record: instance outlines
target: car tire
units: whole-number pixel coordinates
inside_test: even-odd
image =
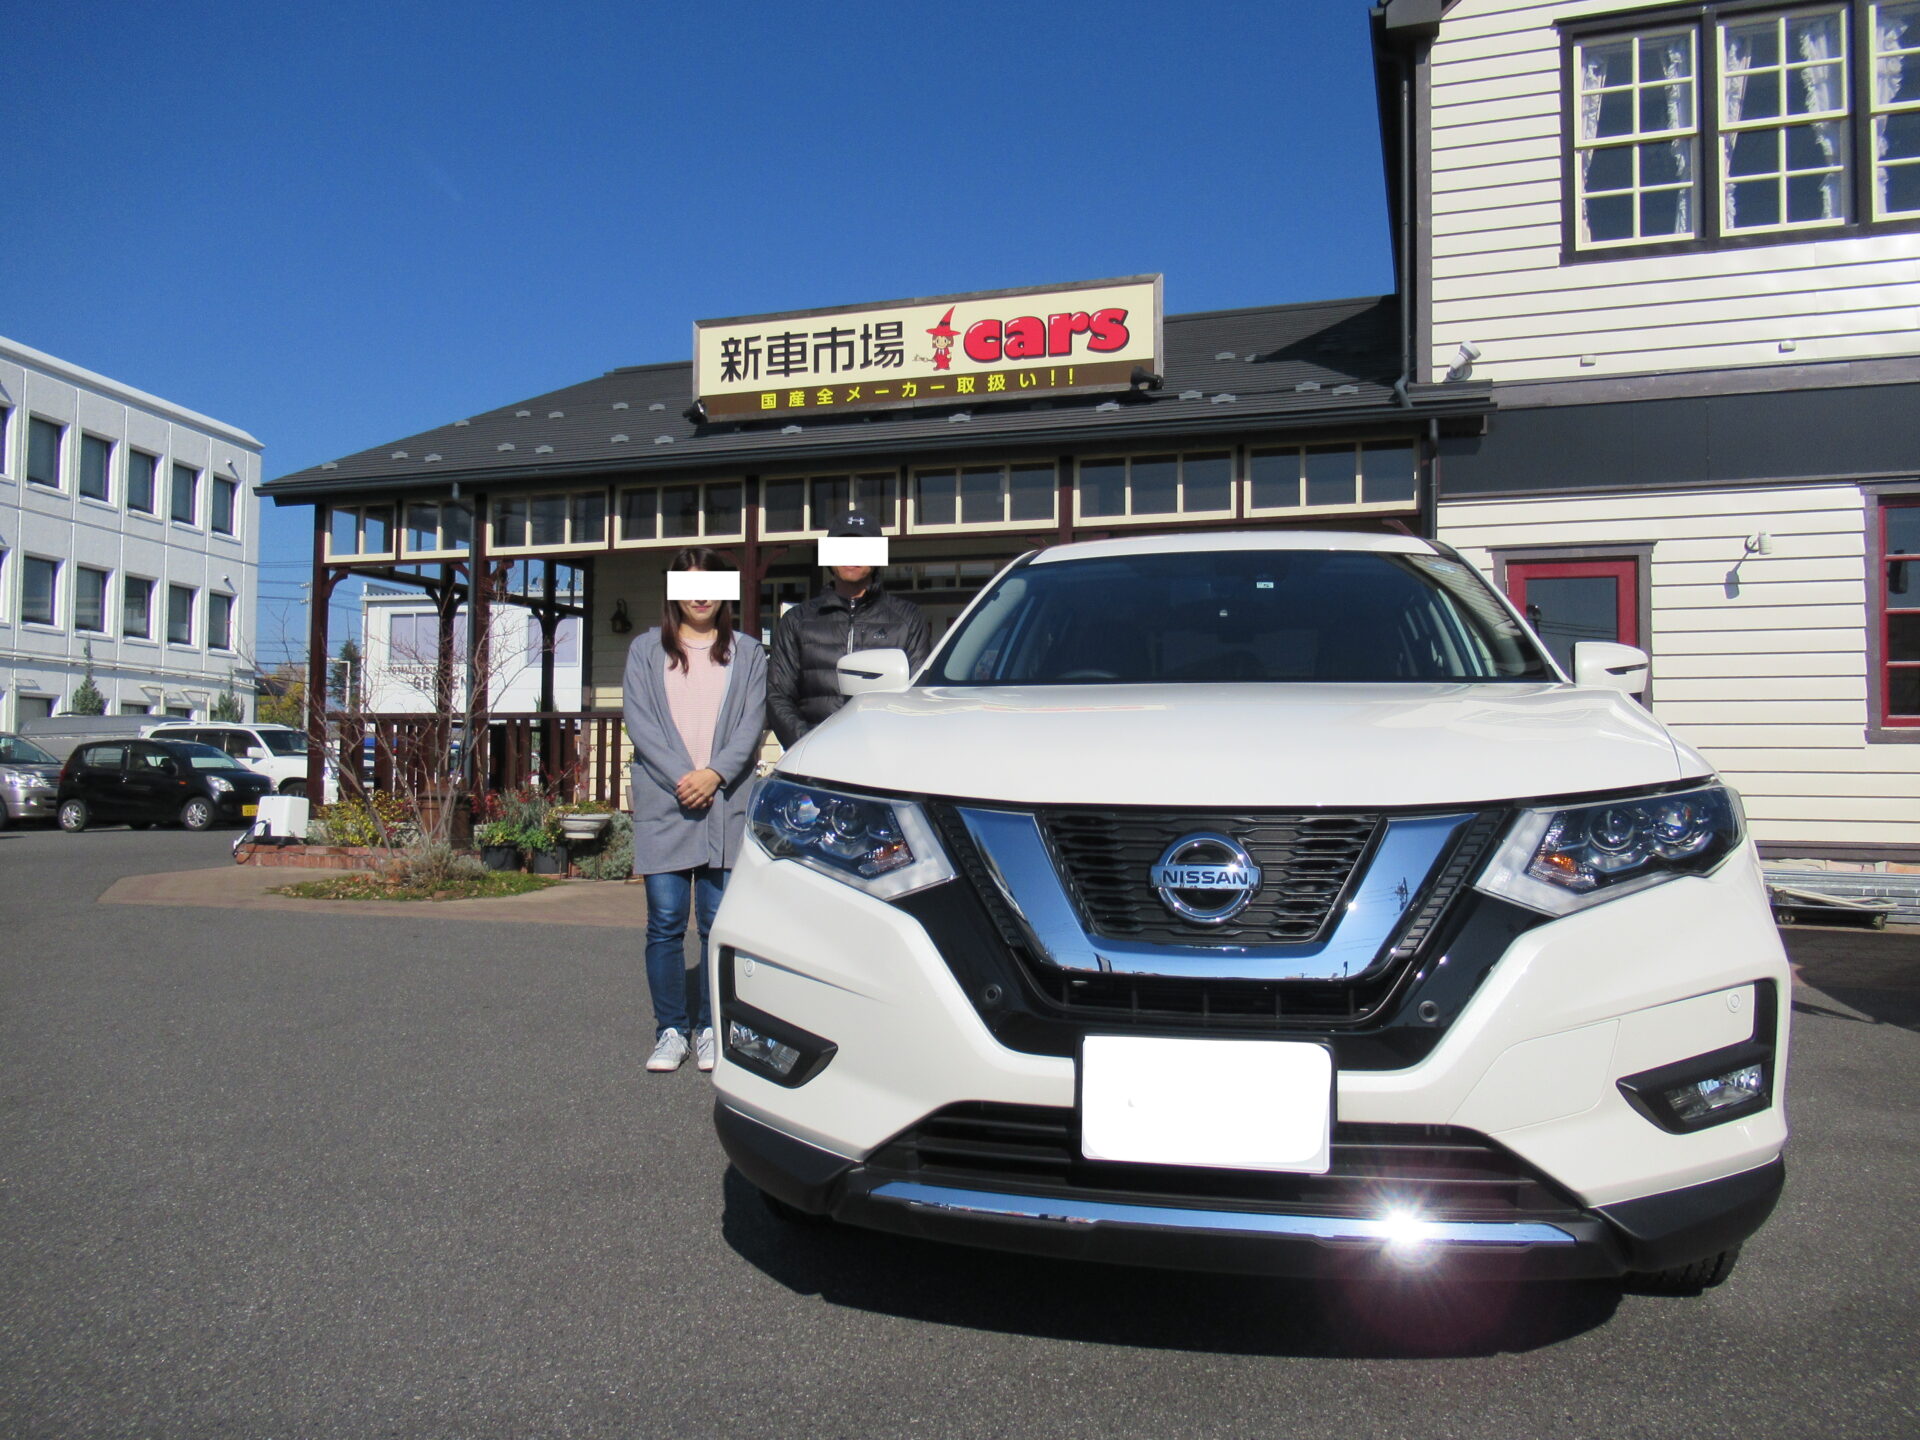
[[[278,793],[284,796],[299,798],[306,798],[308,792],[306,782],[302,781],[286,781],[280,787]]]
[[[1665,1270],[1638,1274],[1631,1277],[1630,1288],[1643,1294],[1666,1295],[1694,1295],[1724,1283],[1732,1273],[1740,1255],[1741,1249],[1737,1246],[1709,1257]]]
[[[70,799],[60,803],[57,813],[57,821],[60,829],[69,833],[77,833],[87,828],[90,822],[90,813],[85,802],[78,799]]]
[[[180,810],[179,819],[183,827],[191,831],[203,831],[212,827],[216,814],[215,808],[212,802],[204,797],[195,796],[186,801]]]

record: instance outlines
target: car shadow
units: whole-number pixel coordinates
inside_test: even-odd
[[[1887,1024],[1920,1032],[1920,931],[1893,932],[1789,927],[1780,932],[1800,982],[1855,1013],[1847,1014],[1799,997],[1794,1000],[1794,1010],[1862,1023]]]
[[[730,1167],[724,1180],[723,1236],[737,1254],[797,1295],[816,1296],[835,1305],[918,1321],[1034,1337],[1158,1349],[1282,1357],[1348,1358],[1469,1357],[1534,1350],[1564,1341],[1604,1324],[1618,1307],[1621,1289],[1606,1282],[1519,1284],[1450,1281],[1435,1272],[1410,1272],[1403,1280],[1305,1281],[1181,1272],[1035,1258],[931,1242],[841,1226],[792,1224],[772,1217],[749,1182]]]

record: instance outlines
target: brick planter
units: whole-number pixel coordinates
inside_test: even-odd
[[[246,843],[236,853],[236,863],[267,868],[298,868],[343,871],[380,871],[392,868],[401,863],[402,856],[379,848],[326,845],[273,845]]]

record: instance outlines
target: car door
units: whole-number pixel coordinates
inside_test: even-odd
[[[128,746],[123,742],[85,746],[79,752],[75,782],[79,798],[85,803],[93,819],[100,822],[111,822],[124,818],[126,808],[125,785],[125,763]]]
[[[167,747],[148,741],[134,742],[129,748],[124,791],[125,818],[129,820],[165,823],[175,819],[188,791],[184,762],[178,762]]]

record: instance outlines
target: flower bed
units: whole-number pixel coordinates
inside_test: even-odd
[[[401,854],[375,847],[335,845],[279,845],[248,842],[241,845],[235,853],[237,863],[272,868],[300,868],[345,871],[383,871],[401,866],[404,858]]]

